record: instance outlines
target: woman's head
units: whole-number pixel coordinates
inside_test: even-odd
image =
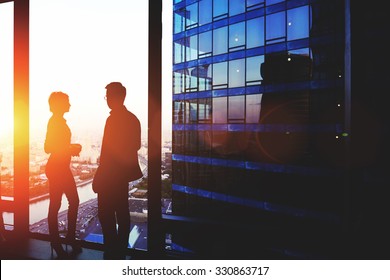
[[[69,96],[65,93],[58,91],[56,92],[52,92],[49,97],[48,101],[49,103],[50,111],[54,113],[64,113],[69,111],[70,105],[69,100]]]

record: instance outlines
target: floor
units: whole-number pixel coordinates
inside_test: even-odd
[[[42,240],[34,239],[31,238],[27,240],[22,242],[14,242],[6,241],[1,242],[0,249],[0,258],[3,260],[46,260],[57,259],[56,253],[51,251],[50,242]],[[81,253],[71,258],[74,260],[103,260],[103,252],[100,250],[91,249],[87,248],[83,248]],[[125,258],[130,259],[130,255]]]

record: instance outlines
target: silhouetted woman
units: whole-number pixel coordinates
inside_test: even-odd
[[[61,206],[62,195],[65,194],[68,201],[68,212],[67,218],[68,222],[66,239],[66,243],[71,245],[73,254],[81,252],[81,247],[75,243],[75,233],[79,202],[79,198],[75,181],[70,168],[71,156],[78,156],[81,150],[81,145],[77,144],[71,144],[71,132],[63,116],[65,112],[69,112],[70,106],[68,95],[62,92],[52,92],[48,100],[52,115],[48,122],[45,142],[44,146],[45,152],[50,154],[45,171],[49,181],[49,189],[50,201],[48,215],[48,220],[49,230],[52,252],[55,251],[59,259],[67,258],[68,254],[62,246],[59,235],[58,222],[58,213]]]

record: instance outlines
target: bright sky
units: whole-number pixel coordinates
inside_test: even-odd
[[[13,93],[13,15],[13,5],[9,2],[4,4],[0,4],[0,144],[7,140],[12,140],[12,136],[13,122],[9,121],[13,119],[13,102],[11,94]]]
[[[104,98],[106,85],[113,81],[120,81],[127,88],[126,107],[140,118],[143,131],[147,132],[147,101],[148,87],[147,82],[148,52],[148,1],[110,0],[30,0],[30,130],[32,138],[44,138],[48,119],[51,115],[47,101],[51,91],[63,91],[69,95],[71,106],[70,112],[65,114],[66,118],[74,136],[81,135],[98,135],[102,132],[106,117],[110,114]],[[169,130],[171,126],[171,45],[171,14],[166,14],[171,10],[172,0],[165,0],[164,13],[163,86],[163,127]],[[9,47],[0,47],[0,59],[4,62],[4,57],[11,61],[4,71],[12,72],[12,42],[12,28],[3,28],[1,23],[8,20],[12,25],[12,4],[0,4],[0,45],[4,46],[3,37]],[[7,93],[5,97],[1,93],[0,110],[1,124],[0,135],[9,125],[4,125],[4,116],[10,124],[13,91],[12,76],[8,76],[8,84],[0,83],[0,90]]]

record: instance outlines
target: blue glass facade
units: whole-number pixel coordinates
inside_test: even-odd
[[[173,181],[172,214],[232,224],[237,220],[258,229],[271,227],[283,231],[293,228],[302,232],[313,227],[323,227],[326,231],[340,229],[343,220],[345,199],[344,195],[345,139],[347,135],[345,125],[344,80],[344,1],[297,0],[281,1],[249,0],[188,0],[174,1],[173,22]],[[182,242],[194,249],[198,246],[184,238]]]

